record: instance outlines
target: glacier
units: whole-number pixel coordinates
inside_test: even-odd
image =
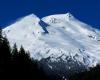
[[[30,56],[35,59],[39,60],[49,58],[51,62],[58,62],[62,59],[65,63],[66,62],[68,61],[68,57],[80,63],[86,65],[84,66],[93,67],[100,63],[100,30],[94,28],[89,25],[84,23],[77,19],[70,13],[66,13],[64,14],[56,14],[44,17],[41,19],[34,14],[31,14],[24,17],[12,24],[8,26],[3,29],[3,34],[6,35],[9,41],[11,46],[14,47],[12,46],[16,43],[19,49],[21,45],[25,48],[25,50],[30,52]],[[52,68],[51,64],[50,66],[49,64],[50,68]],[[70,67],[69,68],[70,70]]]

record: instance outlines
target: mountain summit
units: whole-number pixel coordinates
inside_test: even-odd
[[[36,15],[32,14],[25,17],[17,21],[13,24],[3,29],[4,34],[5,33],[12,47],[15,42],[17,45],[19,49],[22,44],[25,49],[25,50],[30,51],[30,55],[35,59],[39,60],[44,59],[49,59],[50,62],[57,62],[62,61],[66,63],[66,64],[70,62],[71,61],[76,62],[80,65],[81,64],[85,66],[90,67],[94,66],[99,62],[100,58],[100,31],[96,29],[95,29],[88,25],[82,22],[75,18],[72,14],[68,13],[64,14],[60,14],[52,15],[39,19]],[[70,68],[71,68],[70,64],[68,67],[70,66]],[[50,67],[50,64],[49,65]]]
[[[42,18],[42,20],[50,24],[51,23],[56,23],[69,21],[75,18],[74,17],[71,13],[67,13],[65,14],[57,14],[49,16]]]

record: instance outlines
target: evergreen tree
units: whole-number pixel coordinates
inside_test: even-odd
[[[11,58],[11,49],[9,43],[9,42],[6,37],[3,37],[2,34],[2,30],[0,28],[0,74],[1,76],[6,75],[8,75],[8,71],[10,66]]]
[[[22,46],[21,47],[19,51],[18,50],[16,45],[15,43],[13,47],[11,50],[9,43],[9,42],[6,37],[3,37],[2,34],[2,30],[0,30],[0,79],[2,79],[1,77],[10,79],[11,80],[11,79],[13,80],[16,78],[17,79],[25,78],[29,80],[32,78],[34,80],[38,80],[43,79],[45,80],[45,78],[43,70],[39,68],[38,63],[38,61],[31,59],[29,55],[29,52],[26,52]],[[13,78],[14,76],[14,79]]]
[[[12,53],[11,51],[12,57],[11,56],[12,63],[13,65],[17,63],[16,62],[18,56],[18,52],[17,45],[15,43],[12,49]]]
[[[11,54],[11,49],[9,43],[9,42],[6,37],[4,37],[2,42],[1,49],[2,57],[4,60],[4,62],[8,64],[10,60]]]
[[[19,53],[18,56],[19,54],[19,59],[22,64],[30,64],[28,63],[32,60],[31,59],[28,53],[26,52],[25,51],[23,47],[21,45],[20,51],[19,49]]]
[[[12,49],[12,55],[15,55],[16,54],[17,56],[18,52],[17,45],[15,43]]]
[[[2,29],[0,29],[0,41],[1,41],[3,37],[2,36]]]

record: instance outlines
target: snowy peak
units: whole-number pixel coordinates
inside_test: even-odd
[[[30,14],[22,18],[26,19],[24,18],[29,19],[27,18],[35,19],[36,22],[36,20],[39,21],[40,20],[39,17],[38,17],[34,14]]]
[[[87,65],[96,65],[96,64],[100,58],[100,52],[99,54],[100,48],[100,31],[92,28],[86,24],[80,21],[73,17],[73,15],[69,13],[65,13],[67,14],[60,14],[52,15],[45,17],[41,19],[39,19],[36,15],[32,14],[25,17],[19,20],[15,23],[11,25],[4,29],[3,30],[9,40],[11,45],[14,45],[12,44],[16,43],[19,49],[22,44],[25,49],[30,51],[32,57],[39,60],[43,58],[47,58],[50,57],[51,61],[57,61],[59,58],[59,56],[62,60],[67,62],[67,57],[71,57],[72,59],[82,63],[82,64]]]
[[[37,25],[40,20],[35,14],[31,14],[29,15],[24,17],[18,20],[15,24],[20,23],[18,24],[22,24],[23,23],[29,25],[27,24],[32,24]]]
[[[74,18],[74,16],[70,13],[66,13],[67,18],[67,22],[68,21]]]
[[[9,26],[7,26],[7,28],[15,28],[15,27],[19,27],[18,25],[21,25],[20,28],[25,28],[25,26],[24,25],[26,25],[28,27],[29,25],[37,25],[40,20],[37,16],[33,14],[30,14],[30,15],[23,17],[17,20],[17,21]],[[27,25],[28,25],[28,26]],[[13,27],[14,26],[14,27]]]
[[[72,14],[71,13],[68,13],[64,14],[58,14],[52,15],[42,18],[43,21],[49,24],[57,24],[70,21],[71,20],[74,18]]]
[[[32,33],[36,36],[38,36],[42,33],[40,32],[44,32],[42,28],[39,24],[40,20],[36,15],[32,14],[29,15],[24,17],[20,19],[13,24],[4,29],[4,31],[8,32],[9,33],[10,31],[10,33],[14,33],[14,31],[18,30],[19,33],[16,34],[22,35],[20,34],[25,35],[26,35],[30,33]],[[15,33],[14,35],[16,35]],[[7,33],[6,33],[6,34],[7,34]]]
[[[60,27],[64,28],[64,30],[73,34],[74,32],[74,34],[77,33],[88,35],[89,34],[94,32],[90,30],[93,29],[88,25],[82,22],[77,19],[70,13],[65,13],[67,14],[57,14],[48,16],[41,19],[43,21],[53,27],[57,27],[60,28],[58,27],[62,28]]]

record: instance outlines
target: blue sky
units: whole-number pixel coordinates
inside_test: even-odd
[[[41,18],[41,17],[53,14],[62,13],[70,12],[71,13],[77,18],[82,21],[88,24],[92,25],[92,26],[100,29],[100,0],[0,0],[0,26],[6,26],[10,24],[16,20],[17,19],[26,15],[33,13],[37,15],[37,16]]]

